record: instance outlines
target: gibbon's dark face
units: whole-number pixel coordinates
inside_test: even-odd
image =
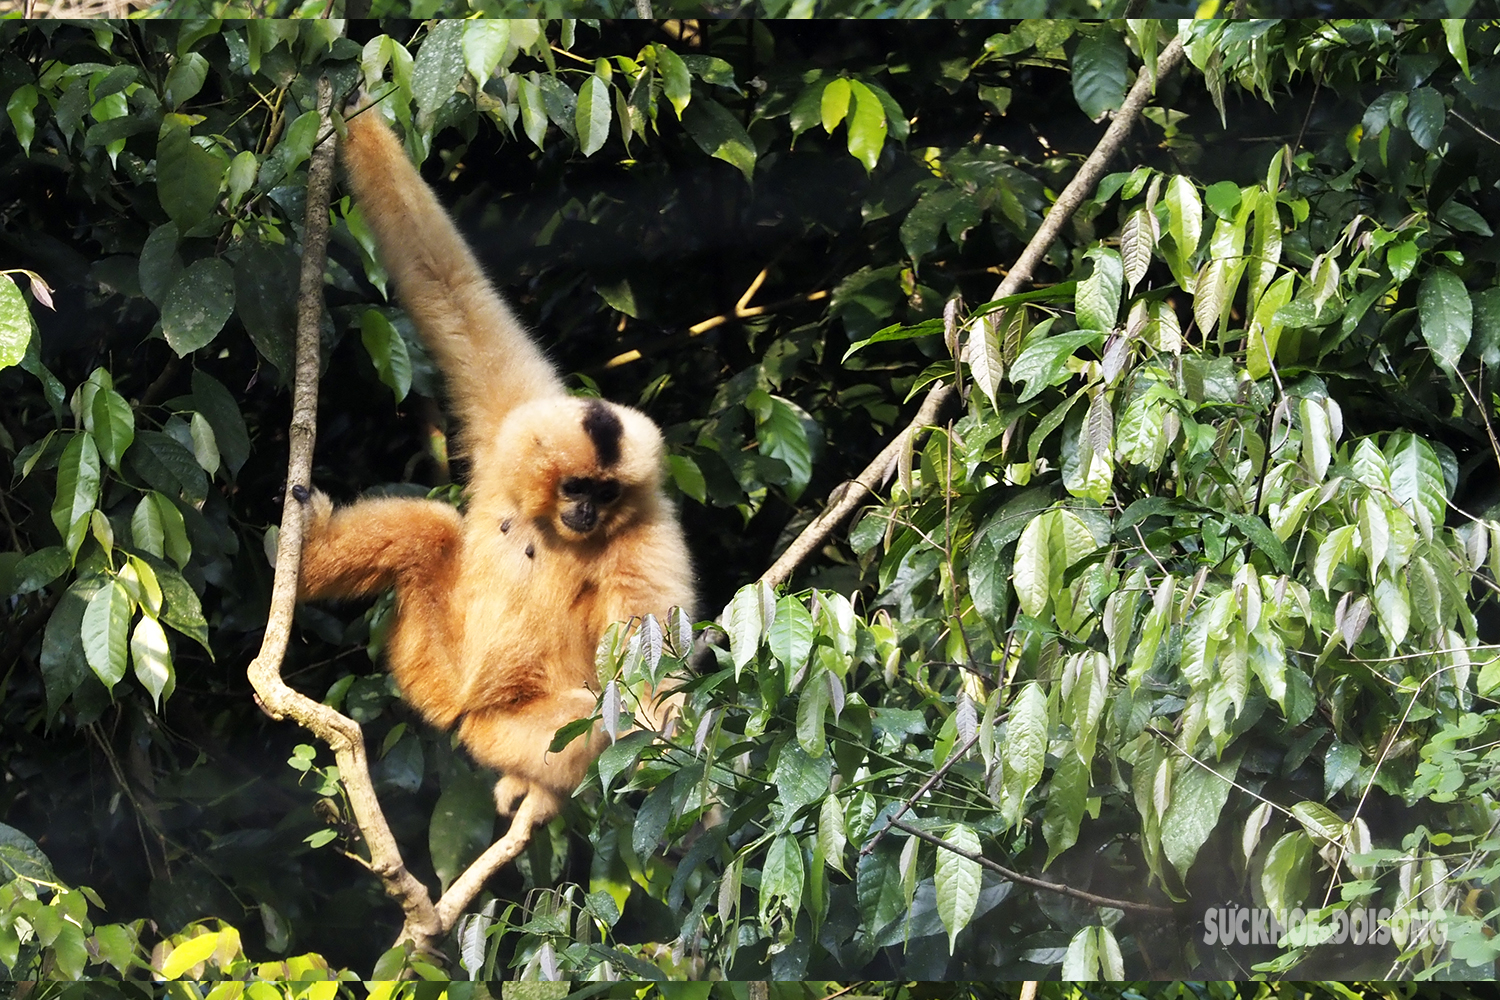
[[[559,485],[559,498],[561,505],[560,520],[568,528],[581,534],[589,534],[599,523],[601,517],[621,496],[621,487],[617,480],[609,478],[597,478],[590,476],[576,476],[563,479]]]

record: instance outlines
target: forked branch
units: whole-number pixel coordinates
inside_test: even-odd
[[[1158,57],[1155,75],[1141,71],[1104,135],[1049,210],[1046,217],[992,296],[995,300],[1017,293],[1031,278],[1034,270],[1064,226],[1100,181],[1110,160],[1118,152],[1149,97],[1154,81],[1163,77],[1177,67],[1184,55],[1181,38],[1175,36]],[[773,586],[784,582],[802,561],[821,546],[832,531],[888,477],[904,450],[915,445],[915,439],[958,394],[951,383],[941,383],[928,393],[912,422],[854,479],[836,486],[824,511],[807,526],[760,579]]]

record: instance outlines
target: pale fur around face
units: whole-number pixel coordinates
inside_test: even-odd
[[[538,819],[553,816],[604,746],[600,733],[587,734],[555,754],[547,750],[558,727],[593,713],[598,695],[593,651],[608,625],[650,613],[661,619],[673,605],[692,612],[693,583],[688,551],[672,505],[663,493],[664,448],[659,430],[647,416],[628,407],[568,396],[557,373],[487,280],[449,218],[375,110],[351,118],[343,153],[346,175],[405,308],[442,367],[472,469],[466,514],[437,501],[370,498],[336,510],[321,493],[308,503],[300,598],[362,596],[395,587],[396,609],[386,646],[389,665],[405,698],[431,723],[454,727],[476,760],[503,773],[496,802],[507,813],[528,795],[536,798]]]

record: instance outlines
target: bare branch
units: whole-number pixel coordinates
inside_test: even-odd
[[[1095,905],[1137,912],[1165,915],[1170,915],[1176,912],[1172,908],[1160,905],[1105,897],[1059,883],[1051,882],[1013,871],[979,854],[967,850],[903,821],[895,820],[891,825],[923,840],[977,863],[983,868],[992,871],[1013,882],[1057,893]]]
[[[1049,210],[1045,219],[995,291],[994,300],[1012,295],[1031,279],[1033,271],[1068,220],[1097,185],[1111,159],[1116,155],[1150,96],[1153,76],[1142,71],[1098,144]],[[785,581],[802,561],[820,546],[829,535],[887,476],[899,457],[921,430],[929,425],[957,393],[952,385],[944,382],[930,390],[914,419],[855,479],[836,486],[825,509],[799,535],[760,579],[773,587]],[[1154,79],[1160,79],[1177,67],[1184,55],[1181,38],[1175,36],[1158,57]]]
[[[400,902],[406,915],[403,936],[428,949],[442,929],[426,887],[407,870],[375,796],[362,731],[355,721],[289,687],[281,677],[281,665],[287,648],[296,599],[303,534],[303,504],[294,495],[309,486],[315,435],[322,291],[328,236],[328,213],[334,154],[331,120],[332,87],[326,77],[319,82],[320,141],[313,154],[309,169],[298,306],[296,358],[287,481],[270,609],[261,649],[246,671],[260,707],[275,719],[290,717],[333,748],[351,806],[370,853],[370,868],[380,876],[387,892]]]

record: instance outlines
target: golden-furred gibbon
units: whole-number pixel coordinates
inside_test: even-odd
[[[436,727],[453,728],[476,760],[503,773],[495,793],[499,811],[509,814],[525,797],[534,822],[553,817],[604,745],[597,728],[554,754],[548,748],[559,727],[592,714],[597,702],[596,645],[610,624],[679,607],[691,614],[695,591],[688,551],[672,502],[663,494],[664,444],[657,425],[639,411],[604,401],[569,396],[556,370],[487,279],[449,217],[375,109],[350,118],[342,153],[346,177],[404,306],[445,375],[451,407],[460,424],[459,446],[471,466],[465,513],[434,500],[376,498],[335,509],[323,493],[296,489],[307,501],[299,599],[362,596],[394,587],[395,609],[385,653],[403,697]]]

